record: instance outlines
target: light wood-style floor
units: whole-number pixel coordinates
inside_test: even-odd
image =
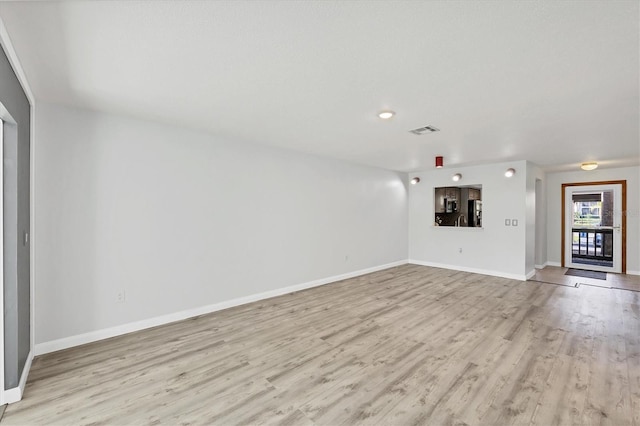
[[[407,265],[227,310],[188,320],[39,357],[35,359],[23,400],[6,408],[3,424],[247,424],[324,425],[352,424],[561,425],[577,424],[640,425],[640,292],[586,286],[574,287],[533,282],[524,282],[413,265]]]
[[[548,266],[544,268],[536,270],[536,275],[530,280],[555,284],[566,285],[572,287],[586,285],[608,288],[614,288],[620,290],[627,290],[640,291],[640,275],[615,274],[607,273],[607,280],[599,280],[591,278],[578,277],[571,275],[565,275],[568,268],[563,268],[556,266]]]

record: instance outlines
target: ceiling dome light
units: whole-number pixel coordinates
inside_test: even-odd
[[[419,177],[415,177],[411,179],[410,183],[413,185],[414,185],[420,182],[420,178]]]
[[[515,173],[515,169],[511,168],[508,168],[505,173],[505,177],[509,177],[508,178],[512,177]]]
[[[390,110],[386,110],[384,111],[380,111],[382,112],[378,113],[378,117],[385,120],[391,119],[395,114],[395,112]]]
[[[452,180],[458,182],[456,181],[460,181],[462,179],[462,175],[459,173],[455,173],[457,174],[453,175]]]
[[[584,162],[586,163],[582,163],[580,167],[581,167],[582,170],[589,171],[596,169],[598,167],[598,163],[596,162]]]

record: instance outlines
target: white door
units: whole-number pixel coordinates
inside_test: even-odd
[[[565,266],[571,268],[618,273],[622,273],[622,236],[624,231],[622,227],[622,184],[608,184],[606,185],[580,186],[565,186],[565,242],[564,252]]]
[[[4,351],[5,347],[4,340],[4,250],[4,227],[0,226],[0,306],[2,309],[2,315],[0,315],[0,399],[0,404],[6,405],[4,372],[5,368]],[[3,224],[4,200],[4,160],[0,164],[0,224]],[[0,153],[4,153],[4,123],[2,119],[0,119]]]

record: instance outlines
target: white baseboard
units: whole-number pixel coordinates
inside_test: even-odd
[[[543,269],[548,266],[560,267],[562,265],[558,262],[554,262],[548,261],[540,265],[535,265],[535,268],[538,269]]]
[[[28,356],[20,379],[19,383],[17,387],[5,390],[4,395],[4,403],[9,404],[17,402],[21,400],[23,395],[27,380],[34,356],[34,352],[32,350]]]
[[[433,267],[453,270],[474,273],[499,277],[523,281],[527,281],[527,276],[523,274],[513,274],[497,271],[474,268],[465,267],[456,265],[451,265],[432,262],[428,262],[410,259],[409,259],[408,263],[413,264]]]
[[[35,354],[40,355],[113,337],[198,316],[249,303],[331,283],[406,264],[409,260],[402,260],[382,265],[356,271],[282,288],[230,300],[222,302],[138,321],[117,326],[41,343],[35,344]]]
[[[532,278],[536,275],[536,271],[535,269],[531,271],[526,274],[526,280],[528,280]]]
[[[3,404],[11,404],[20,401],[22,397],[22,393],[19,387],[15,387],[15,388],[8,389],[4,391],[4,399]]]
[[[628,270],[627,269],[626,274],[631,275],[640,275],[640,271],[632,271]]]

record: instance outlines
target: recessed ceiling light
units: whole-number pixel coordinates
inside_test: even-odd
[[[511,168],[508,168],[505,173],[505,177],[512,177],[515,173],[515,169]]]
[[[595,169],[598,167],[598,163],[596,162],[584,162],[586,163],[582,163],[580,167],[581,167],[582,170],[590,171]]]
[[[378,115],[379,118],[386,120],[392,118],[395,114],[395,112],[390,110],[384,110],[386,111],[381,111]]]
[[[453,175],[452,180],[458,182],[456,181],[460,181],[462,179],[462,175],[459,173],[455,173],[457,174]]]
[[[418,177],[413,177],[415,178],[411,179],[410,183],[414,185],[420,182],[420,178]]]

